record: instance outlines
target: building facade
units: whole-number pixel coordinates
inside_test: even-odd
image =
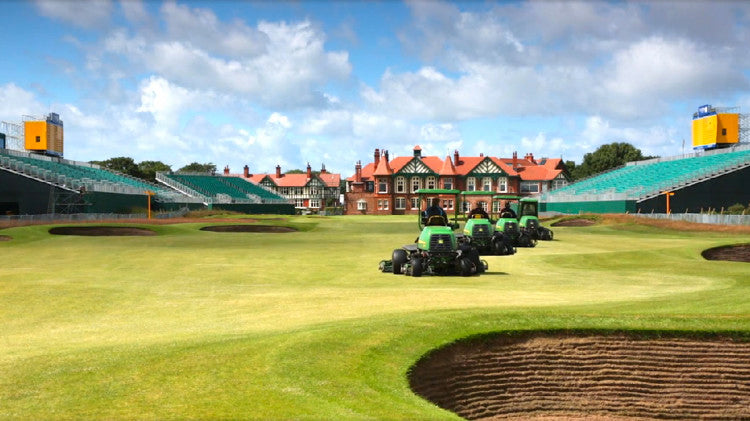
[[[462,157],[456,149],[452,157],[422,156],[421,148],[416,146],[411,157],[400,157],[390,160],[388,151],[375,149],[372,162],[364,166],[357,161],[354,175],[346,179],[345,214],[413,214],[419,211],[419,198],[415,191],[422,189],[455,189],[463,191],[484,191],[487,195],[473,195],[463,203],[455,203],[456,198],[452,196],[439,197],[442,207],[452,213],[458,206],[460,212],[467,212],[478,205],[488,212],[496,212],[491,196],[499,194],[516,194],[522,196],[533,196],[568,184],[569,176],[562,160],[543,158],[537,161],[530,153],[520,160],[515,152],[512,158],[501,158],[485,156]]]
[[[298,210],[303,211],[317,212],[327,207],[334,207],[341,206],[340,199],[340,190],[341,178],[340,174],[328,173],[324,164],[318,173],[314,173],[308,163],[305,173],[282,173],[281,168],[278,164],[275,173],[269,174],[251,174],[246,164],[243,174],[230,174],[228,166],[224,170],[224,175],[244,178],[292,201]]]

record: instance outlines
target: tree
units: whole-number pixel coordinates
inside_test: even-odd
[[[628,162],[650,159],[654,157],[644,157],[641,151],[629,143],[619,142],[601,145],[595,152],[585,154],[582,164],[573,169],[571,174],[575,180],[603,172],[623,165]]]
[[[138,166],[132,158],[126,157],[116,157],[103,161],[91,161],[91,163],[99,165],[104,168],[115,171],[135,177],[143,178]]]
[[[178,172],[184,172],[203,173],[214,174],[216,171],[216,165],[212,163],[200,164],[196,162],[187,165],[179,169]]]
[[[144,179],[155,183],[156,179],[155,174],[158,172],[170,172],[171,168],[169,165],[165,164],[160,161],[143,161],[138,164],[139,171]]]
[[[567,175],[570,177],[571,181],[575,181],[576,179],[575,175],[577,166],[575,162],[571,160],[567,160],[564,164],[567,171]]]

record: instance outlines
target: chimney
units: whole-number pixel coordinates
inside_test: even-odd
[[[276,168],[276,178],[282,178],[281,169],[280,165],[277,165]]]
[[[515,150],[513,153],[512,164],[512,168],[515,170],[518,164],[517,153]]]
[[[482,153],[479,154],[480,157],[484,157],[484,154]]]
[[[244,169],[244,173],[243,174],[245,178],[249,178],[250,177],[249,170],[249,166],[247,165],[245,165],[243,171]]]
[[[534,158],[532,153],[527,153],[525,157],[525,159],[533,163],[537,163],[534,160]]]
[[[380,150],[376,148],[374,154],[374,167],[377,168],[380,158]]]
[[[459,152],[456,148],[456,150],[454,150],[454,164],[457,165],[459,164],[459,160],[460,156],[459,157]]]
[[[225,176],[228,176],[230,172],[230,169],[228,165],[226,167],[225,165],[224,172],[223,170]]]
[[[312,173],[310,164],[308,162],[306,170],[307,172],[307,177],[308,179],[312,177]]]
[[[360,179],[362,178],[361,174],[362,168],[361,161],[357,161],[356,165],[355,166],[355,180],[353,180],[357,183],[361,183],[362,180]]]
[[[386,150],[383,151],[384,157],[386,164],[389,162],[389,152]]]
[[[326,167],[325,169],[325,164],[322,164],[321,167],[320,174],[326,174],[327,172]]]

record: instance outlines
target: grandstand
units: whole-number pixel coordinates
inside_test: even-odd
[[[236,177],[226,177],[204,174],[179,174],[157,173],[157,181],[186,195],[199,199],[207,204],[288,204],[289,200],[263,187]]]
[[[49,184],[71,191],[95,191],[128,194],[143,194],[148,190],[155,192],[159,196],[174,197],[176,192],[170,189],[119,173],[104,169],[94,164],[72,161],[64,159],[9,150],[0,150],[0,165],[3,169],[30,177]]]
[[[623,166],[543,194],[541,198],[543,211],[568,213],[589,212],[662,212],[666,211],[663,196],[666,192],[675,192],[672,210],[698,212],[702,209],[728,207],[735,203],[748,204],[750,197],[746,185],[750,178],[750,144],[739,144],[730,148],[672,157],[630,162]]]
[[[61,213],[127,213],[136,208],[146,209],[148,192],[154,195],[154,204],[161,204],[164,209],[172,209],[193,204],[200,205],[200,202],[169,188],[99,167],[93,164],[68,160],[61,158],[6,149],[0,149],[0,179],[2,183],[0,190],[0,201],[4,213],[18,214]]]
[[[152,183],[88,163],[72,161],[57,157],[0,148],[0,214],[111,213],[131,213],[136,210],[144,210],[150,201],[153,209],[170,211],[186,207],[191,209],[210,208],[215,204],[222,204],[222,208],[255,213],[294,213],[294,207],[284,198],[262,187],[238,178],[190,174],[157,174],[158,183]],[[149,194],[153,200],[149,201]]]

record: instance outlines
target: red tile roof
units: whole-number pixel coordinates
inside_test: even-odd
[[[456,163],[448,155],[444,160],[436,156],[425,156],[418,158],[403,155],[387,162],[381,157],[377,169],[372,162],[362,167],[361,174],[362,181],[371,181],[374,175],[389,175],[396,174],[414,159],[418,159],[435,173],[441,175],[451,175],[466,176],[483,161],[488,158],[510,176],[517,176],[524,180],[552,180],[563,171],[562,158],[542,159],[543,163],[520,158],[516,160],[517,166],[513,169],[513,158],[488,157],[484,156],[472,157],[460,156]],[[355,177],[353,175],[345,180],[354,181]],[[422,150],[417,145],[415,149]]]
[[[394,172],[393,171],[390,166],[388,160],[386,159],[381,158],[379,161],[378,165],[373,174],[373,175],[378,176],[386,176],[390,175]]]
[[[451,156],[446,156],[443,166],[439,172],[439,175],[444,176],[453,175],[457,175],[456,170],[450,157]]]
[[[243,174],[231,174],[227,175],[242,178],[258,184],[267,177],[279,187],[305,187],[310,180],[306,173],[288,174],[284,174],[280,177],[276,177],[275,173],[269,174],[251,174],[249,178],[245,178]],[[317,174],[321,181],[328,187],[338,187],[340,184],[341,178],[340,174],[326,173]]]

